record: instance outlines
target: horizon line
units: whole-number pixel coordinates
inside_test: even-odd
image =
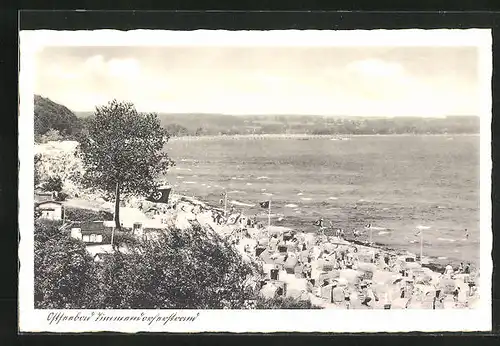
[[[299,117],[303,116],[314,117],[328,117],[347,118],[351,117],[360,118],[429,118],[440,119],[452,117],[480,117],[480,115],[474,114],[460,114],[436,115],[396,115],[366,115],[344,114],[309,114],[305,113],[301,114],[273,113],[247,113],[243,114],[237,113],[213,112],[201,112],[197,111],[189,112],[176,112],[154,111],[145,111],[137,110],[138,113],[152,113],[160,115],[183,115],[190,116],[195,115],[218,116],[232,116],[236,117],[243,116],[282,116]],[[76,115],[79,113],[94,113],[94,111],[88,110],[79,110],[77,111],[69,109]]]

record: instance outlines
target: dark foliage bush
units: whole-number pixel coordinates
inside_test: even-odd
[[[252,268],[243,262],[240,255],[223,239],[215,234],[208,237],[207,232],[199,227],[187,231],[174,229],[160,235],[156,241],[145,241],[134,247],[131,253],[116,253],[103,264],[100,280],[103,284],[101,291],[102,295],[103,308],[127,309],[131,308],[152,309],[165,308],[180,309],[214,309],[226,307],[235,308],[243,307],[246,299],[245,281],[252,272]]]
[[[87,209],[73,208],[66,208],[65,211],[67,220],[76,221],[86,222],[99,221],[112,221],[113,217],[112,213],[105,211],[96,211]]]
[[[321,309],[321,307],[314,305],[309,301],[302,301],[291,297],[287,297],[265,298],[259,295],[255,301],[255,308],[258,309]]]

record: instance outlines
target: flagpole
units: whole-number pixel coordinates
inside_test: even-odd
[[[420,261],[422,264],[423,256],[423,230],[420,230]]]
[[[271,222],[271,199],[269,200],[268,211],[268,228],[270,228]]]
[[[227,214],[227,193],[225,189],[224,191],[224,215],[226,218]]]

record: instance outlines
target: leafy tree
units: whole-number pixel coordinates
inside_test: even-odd
[[[48,178],[48,179],[43,185],[43,189],[46,191],[53,191],[58,192],[62,191],[63,185],[62,179],[58,176],[52,176]]]
[[[189,134],[189,130],[185,127],[175,123],[170,123],[172,124],[168,124],[165,128],[167,133],[171,136],[176,136],[174,137],[182,136],[186,136]]]
[[[204,129],[202,127],[198,127],[195,132],[195,136],[200,136],[204,133]]]
[[[60,222],[56,222],[44,220],[35,220],[34,245],[34,293],[35,307],[45,309],[91,308],[95,308],[99,303],[95,298],[98,292],[97,273],[93,259],[87,251],[83,243],[72,238],[66,233],[59,230]]]
[[[131,308],[154,309],[160,308],[191,309],[217,309],[225,307],[236,308],[242,307],[246,298],[246,281],[253,272],[252,266],[243,262],[240,254],[224,239],[215,233],[202,229],[199,225],[187,230],[172,229],[159,234],[156,240],[143,241],[136,246],[130,246],[127,253],[117,252],[104,262],[101,277],[104,307],[126,309]]]
[[[120,229],[119,207],[121,193],[130,194],[150,194],[157,188],[156,178],[165,172],[173,163],[163,151],[163,147],[169,137],[167,133],[161,126],[157,115],[153,113],[138,113],[132,103],[113,100],[104,106],[96,108],[94,116],[90,119],[87,127],[88,135],[81,143],[82,156],[86,171],[83,182],[93,187],[101,188],[111,194],[114,190],[115,202],[115,216],[116,228]]]

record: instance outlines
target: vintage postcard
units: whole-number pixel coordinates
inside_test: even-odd
[[[490,30],[272,31],[202,31],[181,32],[148,30],[126,31],[25,31],[20,33],[20,103],[19,136],[20,157],[19,330],[25,332],[153,331],[158,332],[350,332],[486,331],[491,329],[491,90],[492,56]]]

